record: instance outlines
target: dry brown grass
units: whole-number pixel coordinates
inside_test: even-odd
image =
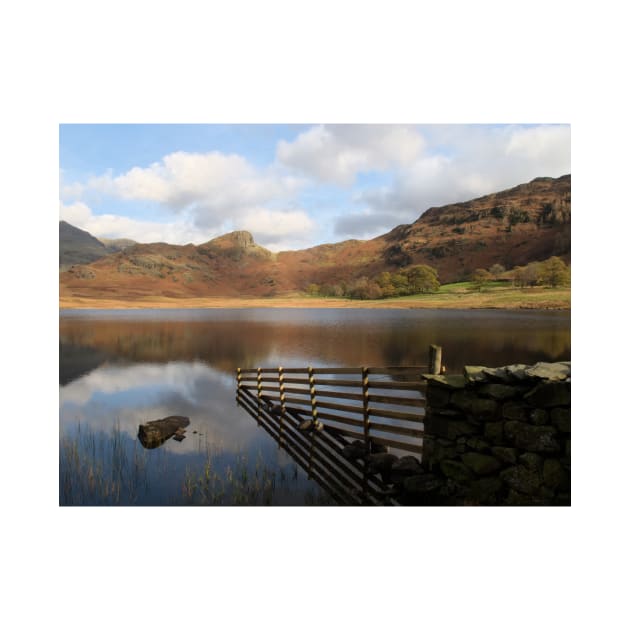
[[[571,289],[538,289],[503,289],[495,291],[441,293],[380,300],[353,300],[342,298],[327,298],[296,296],[265,298],[223,298],[219,297],[197,298],[177,298],[159,297],[124,300],[107,298],[99,299],[94,298],[66,297],[60,298],[60,309],[135,309],[158,308],[399,308],[464,309],[487,308],[510,309],[570,309],[571,301]]]

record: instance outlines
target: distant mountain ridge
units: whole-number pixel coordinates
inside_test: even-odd
[[[72,265],[81,265],[89,263],[131,246],[136,242],[129,239],[98,239],[89,233],[74,226],[62,220],[59,223],[59,265],[60,271],[69,269]]]
[[[383,235],[367,241],[352,240],[318,246],[303,250],[273,253],[255,243],[250,232],[238,231],[218,237],[200,245],[132,244],[110,254],[101,242],[82,231],[71,232],[76,253],[78,240],[86,245],[85,255],[100,255],[95,259],[75,263],[60,274],[60,292],[62,296],[120,299],[132,301],[146,297],[161,296],[177,298],[223,296],[246,296],[257,297],[283,295],[304,291],[312,284],[333,288],[363,277],[373,277],[383,271],[392,271],[418,264],[427,264],[437,269],[442,283],[467,279],[476,268],[487,268],[496,263],[510,268],[554,255],[570,261],[571,219],[571,175],[556,178],[541,177],[507,190],[464,202],[428,209],[412,224],[400,225]],[[61,221],[60,226],[60,264],[61,260]]]

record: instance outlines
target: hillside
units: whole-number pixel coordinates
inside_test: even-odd
[[[248,232],[234,232],[211,240],[201,245],[135,244],[86,264],[79,263],[60,274],[60,295],[66,297],[138,300],[147,297],[188,298],[218,296],[233,297],[245,296],[258,297],[280,296],[303,291],[311,284],[334,286],[353,281],[363,276],[372,277],[383,271],[393,271],[420,263],[437,268],[442,283],[467,279],[472,271],[479,267],[487,268],[496,263],[510,268],[554,255],[570,260],[571,176],[567,175],[559,178],[539,178],[511,189],[469,201],[426,210],[413,224],[398,226],[386,234],[367,241],[352,240],[295,251],[273,253],[256,244]]]
[[[104,244],[87,232],[75,227],[64,221],[59,221],[59,262],[60,270],[68,268],[73,265],[80,265],[87,264],[100,258],[107,255],[107,250]]]
[[[116,252],[122,251],[136,243],[130,239],[97,239],[86,231],[80,229],[64,221],[59,221],[59,265],[60,271],[64,271],[75,265],[84,265]]]

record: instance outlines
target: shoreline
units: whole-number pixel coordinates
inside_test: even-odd
[[[353,300],[341,298],[300,297],[274,298],[153,298],[136,300],[81,298],[60,298],[59,303],[59,310],[99,309],[103,310],[112,309],[134,310],[139,309],[221,309],[272,308],[300,308],[409,309],[456,309],[465,310],[488,309],[513,310],[548,310],[571,311],[570,292],[566,291],[566,295],[546,295],[534,292],[525,295],[505,296],[494,293],[434,295],[409,298],[393,298],[377,300]]]

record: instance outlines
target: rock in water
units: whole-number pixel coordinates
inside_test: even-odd
[[[185,429],[190,423],[189,417],[180,416],[169,416],[165,418],[148,422],[139,426],[138,437],[142,445],[148,449],[152,449],[162,445],[165,442],[172,437],[178,441],[182,441],[185,437]]]

